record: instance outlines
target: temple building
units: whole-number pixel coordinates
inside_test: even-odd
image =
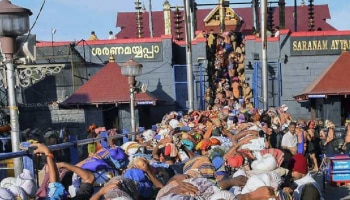
[[[92,123],[109,128],[115,127],[119,130],[130,130],[130,108],[128,96],[127,78],[119,74],[120,66],[132,57],[137,62],[143,65],[142,75],[135,78],[141,84],[147,85],[147,89],[136,95],[136,125],[147,128],[159,122],[164,114],[174,110],[188,111],[185,29],[183,8],[171,5],[165,0],[163,11],[152,11],[151,21],[148,12],[141,12],[138,5],[136,12],[118,12],[116,26],[122,28],[114,40],[102,39],[93,41],[85,40],[69,42],[36,41],[35,52],[31,59],[26,53],[17,63],[18,69],[18,86],[17,90],[20,114],[20,129],[33,128],[66,127],[74,134],[84,134],[87,126]],[[294,6],[278,7],[268,7],[268,26],[272,35],[267,40],[268,64],[268,106],[288,105],[291,113],[296,118],[311,118],[330,119],[339,126],[350,113],[349,97],[350,87],[344,84],[349,71],[345,67],[349,61],[350,31],[338,31],[326,21],[331,16],[327,5],[297,5],[297,19],[293,18]],[[254,19],[254,11],[251,7],[243,8],[213,6],[212,9],[196,9],[192,45],[194,97],[195,109],[204,109],[215,106],[222,95],[229,96],[235,100],[249,98],[257,109],[262,107],[261,40],[258,25],[259,20]],[[249,85],[252,92],[226,91],[225,88],[245,87]],[[220,57],[223,51],[232,61]],[[226,49],[217,48],[219,44],[228,44]],[[310,9],[314,10],[315,16],[310,16]],[[285,15],[284,20],[280,20],[281,13]],[[276,26],[281,27],[276,35]]]

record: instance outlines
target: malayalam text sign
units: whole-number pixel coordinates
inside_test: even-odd
[[[163,56],[162,53],[162,43],[142,43],[140,44],[113,44],[95,45],[91,45],[91,55],[94,57],[102,57],[106,56],[107,58],[111,55],[114,55],[116,59],[118,62],[125,61],[126,61],[132,58],[136,61],[139,62],[148,61],[162,61]]]

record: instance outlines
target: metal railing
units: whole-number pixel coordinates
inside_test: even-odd
[[[93,143],[100,142],[102,147],[108,147],[108,140],[110,139],[123,138],[124,141],[129,141],[129,136],[138,134],[142,133],[144,129],[141,129],[140,131],[124,134],[119,134],[108,136],[108,131],[101,132],[97,138],[91,138],[87,139],[77,140],[76,136],[69,136],[69,142],[62,143],[48,146],[51,151],[55,151],[64,150],[69,148],[70,152],[71,164],[75,164],[79,162],[79,158],[78,147],[80,146],[87,145]],[[0,161],[2,161],[19,157],[23,157],[24,162],[24,168],[29,170],[34,173],[34,164],[30,147],[29,149],[30,143],[28,142],[22,142],[20,147],[21,151],[17,152],[0,153]],[[4,170],[5,169],[3,166],[0,170]],[[11,169],[6,167],[6,170]]]

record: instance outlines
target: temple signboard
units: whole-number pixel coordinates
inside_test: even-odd
[[[143,62],[162,61],[163,57],[162,52],[162,44],[161,42],[156,43],[122,44],[111,44],[95,45],[91,45],[91,57],[98,57],[104,60],[108,60],[110,55],[115,55],[116,60],[119,62],[123,62],[128,60],[131,58],[138,62]]]
[[[301,37],[292,37],[290,38],[290,42],[291,56],[308,56],[313,55],[311,56],[320,55],[339,55],[344,50],[349,50],[350,46],[350,35],[344,35],[340,36],[323,36]]]

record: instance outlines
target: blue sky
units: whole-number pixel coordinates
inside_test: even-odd
[[[134,0],[47,0],[40,15],[31,33],[37,35],[37,40],[42,40],[51,41],[51,30],[56,28],[56,32],[54,35],[54,41],[70,41],[83,39],[87,39],[89,36],[91,31],[94,30],[100,39],[107,38],[110,30],[115,33],[119,31],[116,27],[116,17],[118,12],[134,12]],[[329,4],[330,11],[332,19],[327,21],[339,30],[350,30],[350,24],[347,20],[350,16],[349,12],[350,8],[349,0],[315,0],[315,4]],[[41,6],[44,0],[12,0],[11,2],[16,5],[30,9],[33,13],[30,19],[31,26],[33,24],[39,12]],[[152,4],[153,10],[162,10],[162,7],[164,0],[152,0]],[[168,0],[171,5],[183,5],[183,0]],[[217,3],[219,0],[197,0],[197,3]],[[294,5],[294,0],[286,0],[286,5]],[[149,0],[140,0],[144,2],[147,9]],[[250,2],[250,0],[237,0],[237,2]],[[302,0],[297,0],[297,3],[300,4]],[[304,0],[307,5],[308,0]]]

